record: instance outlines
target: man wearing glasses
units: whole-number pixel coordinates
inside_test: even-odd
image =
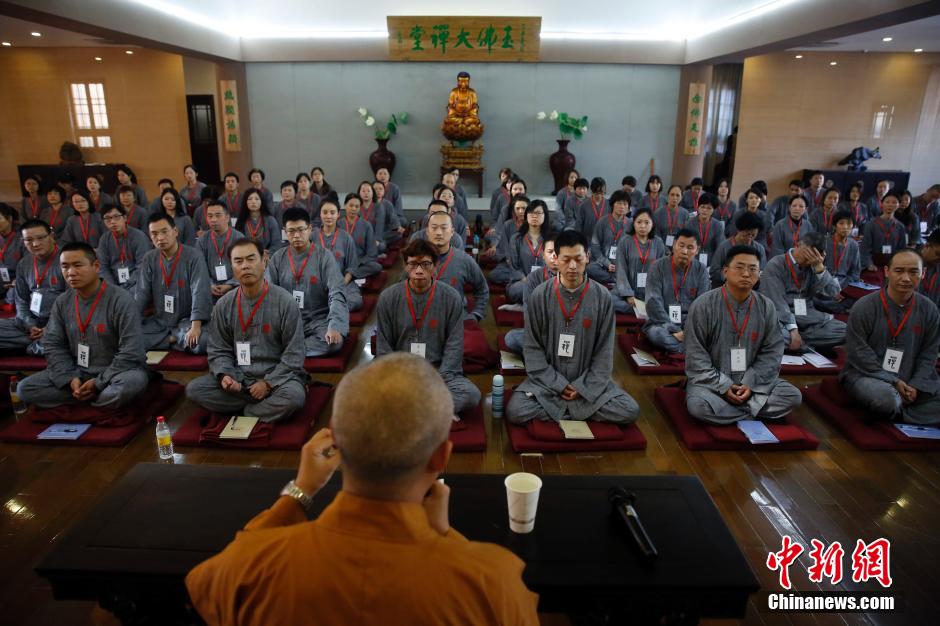
[[[443,281],[435,280],[438,260],[437,251],[431,243],[420,239],[411,242],[401,251],[408,278],[385,289],[380,295],[377,306],[377,357],[396,351],[408,352],[423,357],[438,369],[452,396],[455,415],[480,404],[481,391],[463,375],[464,306],[462,295]]]
[[[685,369],[688,380],[686,392],[687,409],[695,418],[714,424],[728,424],[744,419],[777,419],[786,415],[802,401],[799,390],[779,376],[785,341],[779,330],[776,307],[769,298],[753,290],[760,277],[760,255],[754,247],[737,245],[728,250],[723,271],[725,284],[698,297],[691,305],[686,323],[685,346],[686,352]]]
[[[44,220],[30,219],[21,226],[22,241],[27,253],[19,262],[16,269],[15,294],[16,314],[14,318],[0,320],[0,352],[17,352],[25,350],[30,354],[41,356],[43,352],[42,340],[54,301],[65,289],[65,283],[59,264],[59,249],[55,241],[50,227]]]
[[[109,283],[131,291],[135,288],[138,278],[138,263],[152,247],[148,236],[142,231],[128,225],[127,210],[123,205],[105,207],[103,217],[104,223],[108,231],[101,236],[98,246],[97,252],[101,268],[101,277]],[[146,225],[146,217],[143,224]]]

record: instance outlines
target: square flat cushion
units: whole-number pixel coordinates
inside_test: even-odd
[[[309,372],[313,373],[344,372],[346,369],[353,355],[358,348],[359,334],[352,330],[345,339],[341,349],[335,353],[318,357],[307,357],[304,362],[304,369]]]
[[[359,310],[354,312],[350,312],[349,317],[349,324],[352,326],[363,326],[377,304],[377,296],[373,295],[364,295],[362,308]]]
[[[506,288],[505,284],[499,284],[488,282],[488,286],[491,296],[495,294],[505,294]]]
[[[46,368],[47,363],[44,357],[31,356],[23,354],[21,355],[12,355],[0,357],[0,371],[39,371]]]
[[[399,255],[399,251],[396,247],[396,249],[389,249],[386,254],[384,258],[378,259],[381,266],[387,269],[391,267],[395,264],[398,259]]]
[[[507,303],[505,295],[491,295],[490,300],[491,308],[493,312],[495,321],[498,326],[503,326],[522,327],[524,324],[524,313],[521,311],[505,311],[499,310],[499,307]]]
[[[630,314],[620,313],[616,313],[616,325],[639,330],[645,322],[645,320]]]
[[[455,452],[471,452],[482,451],[486,449],[487,441],[482,402],[472,409],[464,411],[459,416],[461,421],[453,423],[449,437]]]
[[[833,367],[821,368],[817,368],[807,362],[801,365],[782,365],[780,372],[785,375],[832,375],[836,374],[844,368],[846,356],[844,348],[840,346],[835,348],[836,358],[829,358],[835,364]]]
[[[616,336],[617,345],[627,360],[628,364],[635,373],[642,375],[684,375],[684,355],[669,355],[649,344],[645,337],[632,333],[627,334],[620,334]],[[661,364],[657,366],[638,366],[632,356],[636,347],[654,355]]]
[[[464,353],[462,363],[463,374],[477,374],[496,366],[499,361],[499,353],[490,347],[481,328],[475,320],[464,320]],[[374,333],[370,338],[370,348],[373,356],[377,356],[377,340]],[[468,348],[472,349],[470,353],[472,358],[468,358]]]
[[[224,428],[231,416],[212,415],[208,410],[200,408],[190,415],[173,435],[174,445],[185,446],[220,447],[231,448],[293,450],[300,449],[309,438],[313,425],[329,403],[333,390],[332,385],[316,384],[308,387],[305,404],[303,408],[287,419],[273,424],[258,422],[250,438],[246,440],[224,440],[218,438],[218,434]],[[201,420],[206,420],[206,426],[201,425]]]
[[[654,398],[662,413],[673,425],[686,447],[691,450],[738,450],[771,451],[813,450],[818,448],[820,442],[811,432],[799,425],[784,421],[766,421],[767,428],[781,441],[775,444],[751,444],[736,425],[711,425],[696,419],[687,411],[685,390],[675,387],[658,387],[654,392]]]
[[[494,257],[490,257],[481,255],[478,260],[480,267],[484,270],[489,270],[494,268],[498,265],[498,261]]]
[[[857,447],[864,450],[893,450],[897,451],[912,450],[940,450],[940,440],[908,438],[886,421],[870,421],[868,413],[852,399],[836,378],[827,378],[817,385],[807,386],[803,391],[804,401],[816,410],[821,417],[831,423]]]
[[[387,283],[388,279],[388,274],[385,270],[378,274],[368,277],[361,289],[363,293],[379,293]]]
[[[500,366],[499,370],[501,375],[506,376],[525,376],[526,372],[523,368],[522,370],[516,369],[508,369],[510,370],[503,369],[500,362]],[[499,333],[497,336],[498,351],[509,351],[505,341],[506,333]]]
[[[198,355],[177,351],[171,350],[158,364],[150,366],[153,369],[163,371],[208,371],[208,361],[206,355]]]
[[[517,453],[530,452],[579,452],[625,450],[644,450],[648,442],[636,424],[622,425],[588,420],[587,424],[596,438],[592,440],[566,440],[558,423],[549,421],[533,420],[524,425],[514,425],[504,419],[513,450]],[[507,406],[513,390],[506,389],[504,401]]]
[[[131,421],[120,419],[114,421],[118,426],[100,426],[94,425],[77,440],[40,440],[35,437],[53,423],[65,421],[71,421],[75,423],[86,423],[95,421],[93,413],[94,408],[89,406],[89,411],[72,411],[76,419],[68,420],[59,419],[57,411],[42,411],[34,408],[27,417],[13,424],[0,433],[0,441],[8,442],[77,446],[123,446],[129,442],[157,416],[165,414],[176,400],[183,397],[185,390],[184,386],[174,381],[153,381],[139,402],[134,402],[132,412],[141,406],[147,410]],[[104,418],[105,413],[99,413],[99,417]]]

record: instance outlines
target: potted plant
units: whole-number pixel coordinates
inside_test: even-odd
[[[567,184],[566,178],[569,171],[575,168],[576,162],[575,156],[568,151],[567,147],[571,139],[580,139],[588,129],[588,116],[579,117],[555,110],[550,113],[538,112],[536,117],[540,121],[548,120],[557,123],[562,138],[557,140],[558,150],[549,157],[549,166],[554,178],[555,187],[553,194]]]
[[[397,133],[399,126],[408,124],[409,115],[406,111],[392,115],[386,124],[378,123],[375,117],[364,107],[360,107],[357,111],[364,125],[374,129],[375,140],[378,145],[377,149],[369,155],[369,162],[373,173],[383,167],[388,169],[390,175],[392,174],[396,164],[396,155],[387,149],[388,140]]]

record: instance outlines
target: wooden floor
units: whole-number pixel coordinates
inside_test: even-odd
[[[824,442],[815,452],[691,452],[684,447],[652,402],[653,389],[679,377],[635,377],[619,351],[615,351],[614,376],[641,406],[639,426],[650,443],[645,451],[578,454],[546,454],[541,458],[521,457],[511,450],[501,421],[492,421],[487,410],[488,451],[454,455],[449,472],[505,474],[523,469],[540,474],[599,474],[622,475],[689,474],[700,476],[765,589],[779,591],[776,575],[764,566],[768,552],[780,550],[781,536],[788,535],[808,546],[811,538],[841,542],[846,551],[843,590],[879,591],[878,583],[852,584],[850,554],[858,538],[870,541],[883,536],[891,540],[891,570],[895,583],[890,592],[905,602],[905,613],[855,614],[770,614],[763,595],[752,596],[744,624],[937,624],[940,613],[940,565],[940,454],[861,452],[805,406],[794,415]],[[122,449],[0,444],[0,624],[110,624],[110,618],[91,603],[53,601],[48,585],[31,571],[38,557],[118,479],[136,463],[158,460],[153,436],[149,429]],[[177,450],[175,462],[262,467],[296,467],[297,452],[189,449]],[[819,588],[808,582],[805,570],[810,561],[805,554],[790,571],[797,591]],[[193,406],[184,400],[167,417],[174,431]],[[470,377],[485,393],[490,390],[492,374]],[[369,358],[366,331],[360,339],[359,362]],[[490,316],[483,324],[493,346],[497,330]],[[791,376],[790,381],[801,387],[819,379]],[[546,624],[568,624],[562,616],[544,616]],[[170,379],[186,381],[194,375],[169,374]],[[341,375],[322,375],[322,379],[336,384]],[[11,415],[0,416],[0,428],[9,423]],[[729,620],[706,622],[713,624],[737,623]]]

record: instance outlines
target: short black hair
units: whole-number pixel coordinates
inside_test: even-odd
[[[147,219],[147,225],[149,231],[149,225],[163,220],[167,221],[168,225],[174,228],[176,227],[175,220],[167,213],[161,209],[149,215]]]
[[[762,226],[761,220],[753,213],[745,211],[735,220],[735,225],[738,231],[750,230],[755,229],[760,231]]]
[[[704,186],[704,182],[702,178],[700,177],[696,177],[692,179],[690,183],[690,187],[693,186]]]
[[[299,190],[296,182],[291,180],[286,180],[281,183],[280,188],[282,191],[286,187],[291,187],[295,193]]]
[[[703,192],[700,196],[698,202],[700,207],[703,203],[712,207],[716,207],[719,205],[719,201],[716,195],[708,192]]]
[[[42,228],[47,234],[52,232],[51,226],[44,220],[40,219],[28,219],[20,226],[20,230],[23,231],[34,228]]]
[[[229,252],[229,259],[231,260],[233,251],[237,248],[249,245],[254,247],[260,256],[264,257],[264,250],[259,242],[248,238],[243,238],[232,243]]]
[[[610,206],[613,207],[614,203],[619,202],[627,202],[628,207],[632,205],[630,194],[626,192],[621,189],[616,189],[611,195],[609,201]]]
[[[821,233],[813,231],[814,232],[808,232],[802,235],[799,240],[802,243],[815,249],[821,254],[825,254],[825,236]]]
[[[123,205],[119,204],[106,204],[101,208],[101,212],[102,216],[106,215],[113,210],[117,210],[122,216],[126,216],[127,210]]]
[[[207,185],[201,190],[200,195],[200,200],[204,201],[205,200],[216,200],[222,195],[219,189],[213,185]]]
[[[209,201],[207,205],[207,209],[213,207],[217,206],[222,207],[225,213],[230,213],[228,206],[223,202],[217,198],[214,198]]]
[[[606,182],[604,178],[600,177],[594,177],[590,183],[590,188],[593,193],[599,193],[603,191],[606,187]]]
[[[262,181],[266,180],[265,179],[265,175],[264,171],[259,168],[253,168],[248,171],[247,178],[250,179],[253,174],[256,173],[260,174]]]
[[[98,260],[97,254],[95,248],[86,242],[77,241],[66,244],[61,248],[61,253],[70,252],[74,251],[83,253],[89,261],[94,262]]]
[[[443,201],[435,199],[430,201],[426,209],[430,212],[433,206],[440,206],[444,212],[449,212],[449,210],[446,203]]]
[[[173,180],[168,178],[161,178],[158,182],[158,186],[164,184],[164,183],[168,184],[171,188],[175,188],[175,186]]]
[[[401,251],[401,255],[403,262],[407,262],[409,258],[419,258],[424,256],[431,257],[432,263],[437,264],[439,256],[435,247],[430,242],[425,239],[417,238],[407,244]]]
[[[223,183],[227,178],[232,177],[237,181],[235,182],[240,182],[240,179],[236,172],[227,172],[223,177]]]
[[[755,247],[747,245],[733,245],[729,250],[724,260],[723,267],[728,267],[735,257],[741,255],[750,255],[755,257],[760,263],[760,255],[758,251]]]
[[[635,177],[631,175],[627,175],[622,179],[621,184],[624,185],[628,185],[634,187],[637,185],[637,181]]]
[[[310,217],[305,209],[298,207],[294,207],[285,211],[282,217],[283,223],[286,228],[286,224],[291,221],[301,221],[308,225],[310,224]]]
[[[853,215],[851,211],[842,209],[837,211],[836,212],[833,218],[833,224],[837,224],[843,220],[850,220],[854,226],[855,220]]]
[[[900,195],[902,195],[893,189],[892,189],[885,193],[885,194],[882,199],[882,202],[885,198],[890,197],[894,197],[900,204]]]
[[[694,230],[686,227],[682,227],[676,234],[674,240],[678,241],[677,240],[682,237],[693,238],[697,244],[701,245],[699,234]]]
[[[935,228],[925,239],[925,245],[940,245],[940,228]]]
[[[555,238],[555,243],[556,251],[560,251],[561,247],[577,247],[578,245],[582,246],[586,253],[589,251],[589,244],[587,239],[582,232],[575,230],[564,230]]]
[[[583,178],[577,178],[574,184],[575,189],[576,188],[583,187],[590,188],[590,183],[587,179]]]

